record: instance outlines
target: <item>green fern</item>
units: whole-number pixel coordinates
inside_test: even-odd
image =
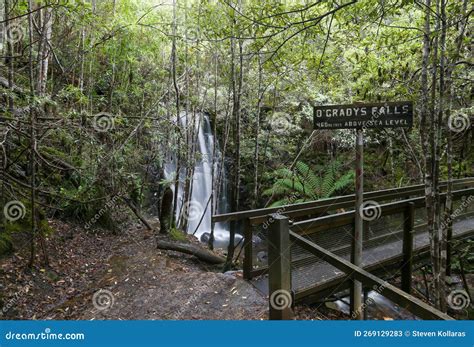
[[[277,169],[274,173],[275,180],[272,187],[264,191],[263,195],[278,199],[270,205],[276,207],[292,203],[296,203],[321,199],[330,197],[341,191],[353,182],[354,174],[352,170],[346,172],[342,175],[338,174],[342,171],[342,164],[337,161],[332,161],[329,165],[322,167],[321,172],[316,172],[306,163],[298,161],[293,171],[286,168]]]

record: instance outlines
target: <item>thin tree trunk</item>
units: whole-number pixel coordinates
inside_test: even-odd
[[[453,196],[452,198],[454,173],[453,168],[453,142],[452,133],[449,127],[449,120],[452,114],[453,104],[453,93],[454,95],[452,76],[456,61],[458,61],[464,38],[464,34],[467,22],[467,17],[465,14],[467,10],[468,0],[464,0],[463,5],[463,9],[461,16],[466,19],[460,23],[459,35],[457,39],[455,53],[450,64],[446,68],[446,113],[444,123],[446,125],[447,143],[447,165],[448,181],[447,186],[445,210],[443,228],[445,233],[446,241],[445,247],[443,249],[446,254],[445,264],[446,268],[446,275],[450,275],[451,247],[450,243],[452,234],[453,222],[451,217],[453,214]],[[443,5],[443,25],[444,37],[446,34],[446,18],[444,4]]]
[[[36,150],[35,110],[34,112],[33,102],[35,95],[34,81],[33,64],[33,35],[32,0],[28,0],[28,25],[29,29],[28,33],[29,37],[29,73],[30,95],[30,105],[29,109],[30,123],[30,164],[31,174],[30,178],[31,194],[31,223],[30,246],[30,252],[29,267],[34,266],[35,254],[35,237],[37,228],[36,209],[36,160],[35,156]]]
[[[439,302],[438,306],[441,311],[446,312],[446,259],[447,255],[446,251],[447,239],[447,230],[441,222],[441,216],[444,211],[441,211],[440,194],[438,182],[439,178],[440,154],[440,148],[442,135],[442,131],[445,127],[441,126],[443,123],[443,119],[445,104],[445,80],[446,40],[446,23],[445,0],[441,0],[440,9],[441,32],[440,41],[440,68],[439,87],[438,132],[438,143],[435,169],[437,173],[436,188],[436,195],[438,214],[438,222],[437,226],[440,239],[439,250],[440,257],[439,262],[439,290],[438,294]],[[450,162],[450,158],[448,158],[448,171],[450,165],[452,170],[452,166]],[[448,153],[451,149],[451,146],[448,142]],[[447,138],[450,138],[449,133]]]
[[[264,91],[262,91],[262,69],[263,67],[260,54],[259,52],[257,57],[258,61],[258,96],[256,120],[255,129],[255,138],[254,161],[255,168],[254,173],[254,198],[252,204],[252,208],[255,209],[257,205],[259,198],[259,182],[258,178],[259,174],[259,138],[260,126],[261,104],[262,100]]]
[[[175,219],[177,208],[177,204],[179,185],[180,165],[181,157],[180,152],[181,140],[180,121],[179,92],[179,88],[177,83],[176,70],[177,61],[176,48],[177,22],[176,11],[176,0],[173,0],[173,28],[172,30],[173,34],[171,54],[172,72],[173,85],[175,90],[175,98],[176,118],[176,122],[175,126],[177,146],[176,157],[175,185],[174,193],[173,206],[173,216]]]
[[[438,51],[439,40],[436,34],[433,39],[432,60],[432,74],[431,101],[430,116],[432,124],[430,128],[432,167],[432,184],[431,189],[433,206],[431,219],[433,224],[431,232],[433,239],[433,247],[432,251],[433,267],[434,293],[434,298],[436,307],[440,308],[441,292],[440,250],[440,232],[439,228],[440,222],[439,178],[439,164],[440,160],[439,151],[440,137],[439,104],[437,101],[438,79]],[[435,32],[438,33],[440,28],[439,11],[439,0],[436,0]]]
[[[5,64],[8,68],[8,86],[10,91],[10,95],[8,97],[8,108],[11,114],[13,114],[14,108],[13,90],[14,78],[14,67],[13,62],[14,50],[13,43],[10,42],[10,40],[6,40]],[[10,10],[10,5],[9,0],[4,1],[5,10],[4,8],[5,14],[5,21],[4,26],[9,28],[10,20],[9,22]]]
[[[211,198],[211,212],[213,216],[217,211],[218,197],[216,193],[217,191],[217,187],[215,174],[219,164],[216,165],[217,135],[217,115],[218,111],[217,106],[217,92],[218,70],[218,65],[217,54],[214,54],[213,59],[214,57],[214,123],[213,121],[214,129],[214,134],[216,137],[213,144],[212,154],[212,168],[211,181],[212,185]],[[213,249],[214,237],[214,233],[215,223],[211,223],[211,227],[210,236],[208,241],[208,245],[211,250]]]
[[[240,173],[240,146],[241,116],[240,101],[242,85],[242,71],[243,67],[242,46],[241,39],[238,43],[239,49],[239,68],[236,67],[236,40],[233,36],[231,39],[231,81],[233,97],[233,106],[232,111],[234,126],[233,138],[234,146],[233,165],[231,172],[231,207],[232,211],[236,211],[239,209]],[[230,233],[226,265],[225,263],[224,270],[229,270],[232,266],[234,251],[234,243],[237,226],[236,222],[230,222]],[[237,22],[233,11],[232,22],[232,31],[236,37],[240,35],[235,35]],[[239,2],[239,10],[242,10]]]
[[[41,10],[42,23],[41,24],[41,30],[40,49],[38,53],[39,67],[38,80],[37,91],[39,96],[44,96],[46,92],[47,80],[49,66],[50,46],[51,39],[52,33],[52,8],[47,7],[47,8]]]

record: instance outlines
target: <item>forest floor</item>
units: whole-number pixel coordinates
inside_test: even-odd
[[[268,300],[250,284],[242,278],[241,272],[220,273],[219,268],[202,263],[194,257],[171,251],[159,251],[155,245],[154,234],[138,225],[130,226],[125,233],[114,233],[103,231],[89,232],[77,225],[51,220],[50,225],[56,231],[45,240],[50,265],[40,267],[42,252],[38,250],[36,265],[31,269],[26,267],[29,249],[27,240],[16,240],[16,253],[0,259],[0,311],[1,319],[121,319],[268,319]],[[324,308],[318,311],[305,307],[296,307],[297,319],[342,319],[343,315]]]
[[[50,266],[41,266],[42,251],[38,248],[36,264],[32,269],[27,267],[29,249],[27,240],[15,240],[15,253],[0,259],[0,319],[80,319],[91,320],[114,319],[122,320],[133,319],[235,319],[268,320],[268,300],[248,282],[243,280],[241,271],[221,273],[220,268],[203,263],[193,256],[171,251],[156,249],[154,233],[138,225],[127,226],[126,232],[95,231],[91,232],[78,225],[52,220],[50,225],[54,231],[45,241]],[[309,306],[297,305],[295,309],[295,318],[309,320],[350,319],[346,307],[329,302]],[[414,319],[404,315],[397,316],[397,307],[385,306],[385,301],[381,301],[370,315],[372,319]],[[414,275],[414,286],[419,289],[413,294],[423,300],[423,280],[420,273]],[[449,312],[458,319],[472,319],[469,312]],[[469,285],[474,287],[474,275],[468,274]]]

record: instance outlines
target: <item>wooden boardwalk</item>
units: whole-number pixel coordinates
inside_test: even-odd
[[[400,303],[407,304],[424,317],[439,319],[446,319],[441,312],[432,312],[432,309],[410,296],[412,264],[429,256],[429,237],[427,232],[424,191],[424,184],[364,193],[364,202],[375,203],[377,217],[364,220],[362,266],[358,267],[350,264],[354,227],[355,211],[351,210],[354,205],[354,195],[348,195],[279,207],[237,212],[213,216],[213,222],[231,222],[231,233],[242,232],[244,237],[243,250],[243,263],[244,277],[265,295],[269,295],[269,264],[271,269],[277,269],[282,265],[269,262],[269,255],[275,258],[276,249],[269,254],[268,251],[276,247],[269,239],[274,233],[290,235],[291,242],[284,248],[279,249],[280,255],[276,260],[286,262],[285,271],[280,273],[289,280],[284,286],[291,289],[294,295],[294,301],[310,301],[341,292],[350,287],[354,276],[370,290],[372,285],[385,285],[384,280],[402,272],[402,288],[407,294],[392,286],[384,293]],[[474,237],[474,206],[471,199],[474,194],[474,178],[470,177],[453,181],[453,194],[455,217],[451,240]],[[446,182],[441,183],[440,203],[444,205],[446,198]],[[287,225],[281,230],[275,224]],[[287,275],[291,271],[291,281]],[[281,221],[280,215],[286,222]]]
[[[344,282],[345,276],[342,272],[322,259],[314,257],[308,257],[307,260],[297,266],[292,265],[292,287],[295,292],[297,299],[305,297],[311,293],[316,294],[325,290],[325,297],[332,292],[335,293],[344,289],[340,284]],[[369,245],[364,248],[363,259],[363,267],[372,271],[379,270],[380,277],[384,277],[383,274],[390,275],[394,264],[400,263],[402,258],[402,239],[397,237],[393,237],[388,233],[385,240],[376,245]],[[457,239],[474,236],[474,217],[459,221],[454,224],[453,231],[453,238]],[[429,246],[429,237],[426,229],[416,231],[414,238],[414,253],[421,257],[423,253],[427,253]],[[268,296],[268,277],[266,274],[252,279],[251,282],[256,288],[264,294]],[[345,250],[337,254],[346,260],[350,260],[350,250]],[[298,250],[292,252],[292,256],[301,257],[301,252]]]

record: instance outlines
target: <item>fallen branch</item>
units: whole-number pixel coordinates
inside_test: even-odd
[[[201,260],[211,264],[221,264],[225,262],[225,258],[219,256],[208,250],[202,248],[198,246],[192,244],[180,243],[176,243],[165,241],[157,240],[157,247],[158,249],[178,251],[179,252],[193,255]]]
[[[121,197],[123,200],[136,216],[147,228],[149,230],[153,230],[153,228],[148,222],[141,214],[131,200],[123,196]]]

